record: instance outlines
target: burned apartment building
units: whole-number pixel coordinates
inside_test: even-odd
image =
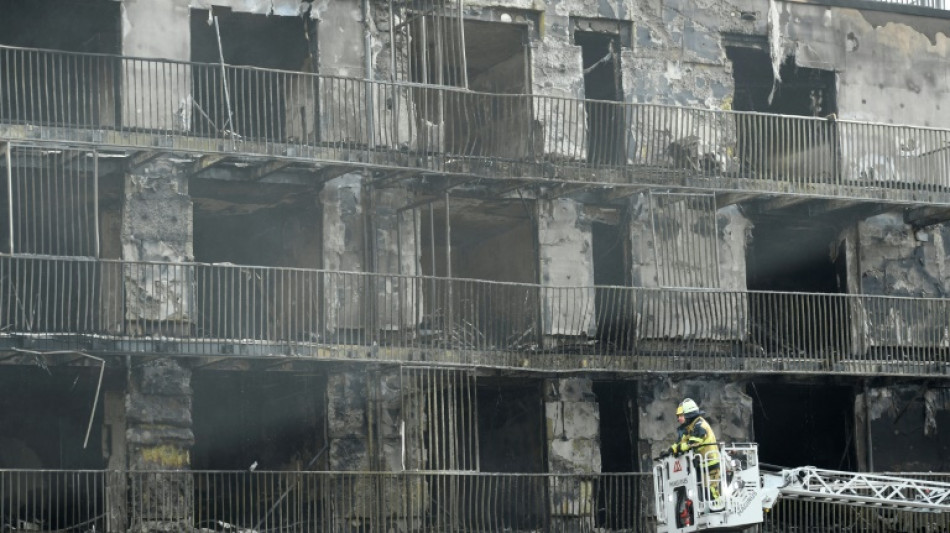
[[[0,0],[0,526],[5,531],[652,531],[651,460],[675,435],[675,406],[685,396],[699,401],[723,441],[756,441],[764,462],[855,471],[923,473],[940,480],[950,469],[950,7],[934,1],[802,0]],[[946,517],[781,501],[760,531],[947,531]]]

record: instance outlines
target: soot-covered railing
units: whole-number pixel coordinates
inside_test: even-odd
[[[507,531],[655,531],[655,523],[647,490],[651,480],[647,473],[552,474],[431,472],[169,471],[30,470],[0,470],[0,514],[4,531],[160,531],[241,532],[384,531],[440,532],[445,531],[502,532]],[[779,501],[756,531],[864,531],[870,533],[901,531],[946,531],[950,525],[949,515],[850,507],[830,501]]]
[[[104,147],[224,154],[500,178],[526,178],[566,182],[696,188],[915,202],[950,203],[950,130],[805,117],[618,102],[598,102],[546,96],[480,93],[456,88],[325,76],[312,73],[105,55],[0,47],[0,140],[57,142]]]
[[[477,280],[198,263],[159,263],[0,255],[0,339],[30,339],[31,345],[128,353],[169,351],[195,355],[288,355],[316,358],[365,358],[396,361],[414,360],[558,369],[597,368],[672,371],[766,371],[929,374],[945,371],[950,361],[950,300],[888,296],[693,289],[656,289],[621,287],[559,287]]]

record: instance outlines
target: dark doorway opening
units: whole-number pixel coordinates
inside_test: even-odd
[[[588,138],[588,159],[590,163],[614,165],[621,164],[624,159],[624,124],[623,107],[612,102],[622,102],[623,96],[620,69],[620,40],[617,35],[607,33],[574,31],[574,43],[582,48],[585,96],[585,107],[587,114]]]
[[[480,379],[477,387],[479,456],[481,470],[485,472],[540,473],[545,471],[544,419],[540,381],[532,380],[497,379]],[[487,514],[491,508],[493,523],[496,527],[517,530],[535,530],[543,527],[546,506],[545,499],[547,481],[542,477],[523,476],[513,477],[500,478],[505,485],[491,492],[492,502],[485,502],[483,512]]]
[[[763,217],[754,221],[751,244],[747,249],[747,287],[754,292],[750,296],[750,315],[754,340],[769,352],[786,355],[793,354],[813,360],[830,361],[850,351],[851,314],[845,299],[825,295],[847,292],[846,257],[843,242],[839,242],[839,226],[809,218],[804,213],[779,217]]]
[[[195,110],[192,126],[196,133],[233,137],[237,139],[285,140],[288,108],[286,98],[294,91],[299,92],[302,79],[287,72],[277,72],[273,70],[300,72],[312,70],[315,56],[310,43],[316,43],[316,22],[308,17],[290,17],[233,12],[227,9],[215,8],[210,15],[207,10],[191,10],[191,56],[193,61],[206,64],[193,66],[192,81]],[[220,64],[221,55],[228,66],[226,80],[222,76]],[[218,20],[221,47],[219,52],[217,32],[213,20],[214,15]],[[317,89],[311,86],[308,93],[315,94]],[[256,69],[240,67],[261,67]]]
[[[602,472],[607,475],[601,476],[597,493],[597,505],[596,526],[608,530],[635,530],[636,506],[629,503],[636,501],[639,487],[635,479],[628,476],[613,476],[609,473],[630,473],[638,470],[637,447],[639,431],[636,382],[595,382],[592,387],[600,409],[600,445]]]
[[[628,277],[627,272],[625,239],[627,232],[621,223],[613,224],[594,222],[592,226],[594,281],[596,287],[595,300],[597,327],[597,340],[612,351],[621,351],[629,349],[632,320],[631,311],[631,291],[626,288]]]
[[[759,447],[759,455],[762,462],[785,467],[814,466],[820,468],[851,471],[856,469],[854,449],[854,393],[851,387],[825,384],[791,384],[767,382],[757,382],[749,385],[748,393],[753,399],[753,436]]]

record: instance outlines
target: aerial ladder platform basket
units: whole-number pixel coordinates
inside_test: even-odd
[[[913,479],[896,476],[826,470],[808,466],[769,471],[762,468],[758,460],[757,445],[753,443],[718,444],[719,472],[708,464],[708,459],[717,456],[712,452],[704,456],[693,452],[656,459],[654,466],[654,491],[658,533],[687,533],[695,531],[737,531],[763,522],[765,513],[780,499],[818,501],[848,505],[921,512],[950,512],[950,483]]]

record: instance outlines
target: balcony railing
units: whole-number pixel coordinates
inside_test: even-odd
[[[908,202],[950,203],[950,130],[670,106],[591,101],[543,96],[494,94],[244,67],[0,47],[0,139],[62,142],[106,147],[229,154],[504,178],[527,178],[567,182],[752,191]]]
[[[0,338],[42,347],[124,353],[178,352],[191,355],[246,356],[290,355],[309,358],[367,358],[400,362],[423,361],[562,369],[592,368],[669,371],[762,371],[930,374],[947,372],[950,361],[950,300],[860,295],[615,287],[560,287],[472,280],[230,265],[151,263],[0,255]]]
[[[0,470],[0,511],[4,530],[49,531],[242,531],[246,532],[383,531],[437,532],[446,531],[498,532],[509,531],[656,531],[646,490],[651,481],[648,475],[636,473],[564,475],[555,474],[437,473],[158,471],[140,472]],[[946,532],[950,526],[948,515],[846,507],[830,502],[780,501],[757,531],[860,531],[871,533],[899,531]]]

